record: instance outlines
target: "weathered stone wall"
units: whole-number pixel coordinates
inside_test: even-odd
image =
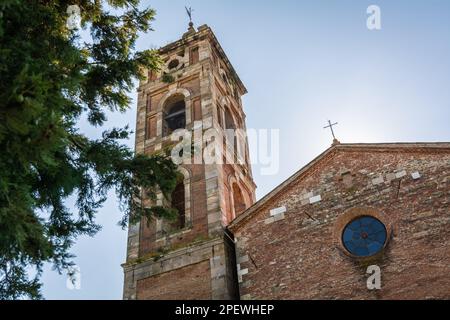
[[[241,299],[450,299],[450,147],[445,149],[407,148],[334,148],[254,212],[246,219],[231,227],[237,240],[237,265]],[[342,228],[356,215],[373,214],[384,222],[388,230],[389,238],[382,253],[371,259],[357,259],[349,255],[341,243]],[[381,280],[382,286],[380,290],[368,290],[366,268],[373,263],[381,268]],[[284,206],[285,212],[270,216],[270,210]]]

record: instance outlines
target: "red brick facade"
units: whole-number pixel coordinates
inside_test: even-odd
[[[236,238],[238,271],[240,284],[240,294],[242,299],[450,299],[450,144],[411,144],[347,145],[343,144],[332,147],[236,219],[230,227]],[[342,245],[342,230],[348,222],[360,215],[374,216],[385,224],[389,236],[383,251],[370,258],[355,258]],[[368,290],[366,283],[368,276],[366,270],[368,265],[378,265],[381,269],[381,289]],[[287,210],[283,213],[271,216],[269,210],[284,206]]]
[[[209,281],[205,281],[205,274],[210,274],[210,266],[209,261],[204,261],[188,266],[182,269],[175,269],[175,270],[160,274],[154,277],[142,279],[137,282],[137,299],[142,300],[158,300],[162,299],[177,300],[206,300],[211,299],[211,285]]]

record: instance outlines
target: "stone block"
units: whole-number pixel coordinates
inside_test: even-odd
[[[274,217],[271,217],[264,220],[265,225],[266,224],[270,224],[274,222]]]
[[[284,206],[280,206],[282,207],[278,207],[270,210],[270,216],[273,216],[286,212],[286,207]]]
[[[396,172],[395,175],[396,178],[401,178],[407,175],[406,171],[404,170],[398,172]]]
[[[379,177],[372,179],[372,183],[373,185],[377,185],[383,183],[384,181],[384,180],[383,176],[379,176]]]
[[[309,198],[309,203],[312,204],[319,202],[322,200],[321,197],[321,195],[317,195]]]
[[[419,179],[421,176],[421,175],[418,171],[414,171],[416,172],[411,173],[411,177],[415,180]]]
[[[243,275],[248,274],[248,268],[244,268],[246,269],[242,269],[238,271],[239,276],[240,275]]]
[[[275,215],[274,217],[273,215],[274,222],[279,221],[285,219],[285,214],[283,213],[282,213]]]
[[[237,259],[237,263],[240,265],[242,263],[249,261],[249,256],[247,255],[243,255],[245,256],[242,256],[238,258]]]

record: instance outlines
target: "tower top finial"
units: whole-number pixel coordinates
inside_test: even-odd
[[[186,12],[189,18],[189,28],[188,28],[189,30],[193,29],[194,23],[193,25],[192,16],[193,9],[190,6],[189,8],[185,6]]]

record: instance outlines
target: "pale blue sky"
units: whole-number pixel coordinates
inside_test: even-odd
[[[450,141],[450,2],[446,0],[382,1],[378,0],[304,1],[216,0],[212,1],[190,0],[142,1],[157,10],[154,32],[141,36],[138,48],[158,47],[178,39],[188,26],[184,6],[193,6],[195,25],[207,24],[212,28],[249,92],[243,99],[248,128],[280,128],[280,169],[277,175],[261,176],[256,165],[254,171],[258,199],[332,144],[330,132],[322,129],[328,118],[339,123],[335,131],[340,142]],[[113,194],[98,215],[98,221],[104,228],[93,238],[81,237],[72,250],[78,256],[75,260],[81,269],[81,290],[67,290],[65,276],[60,276],[46,268],[44,276],[44,294],[47,299],[121,299],[123,275],[120,265],[125,260],[126,244],[126,232],[116,225],[120,217]],[[366,8],[374,3],[381,8],[382,30],[370,32],[366,27]],[[135,128],[135,104],[125,115],[110,115],[108,126],[128,125]],[[95,136],[99,133],[81,123],[83,129]]]

